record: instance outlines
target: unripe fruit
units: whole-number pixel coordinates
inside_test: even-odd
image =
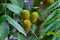
[[[27,10],[23,10],[22,14],[22,18],[26,20],[26,19],[30,19],[30,12]]]
[[[32,23],[35,23],[37,21],[38,17],[38,12],[33,12],[30,19]]]
[[[30,20],[24,20],[23,25],[23,27],[25,30],[26,31],[30,30],[31,26],[31,24]]]
[[[54,0],[47,0],[47,3],[51,4],[54,3]]]
[[[42,0],[43,3],[45,7],[50,5],[55,2],[54,1],[54,0]]]

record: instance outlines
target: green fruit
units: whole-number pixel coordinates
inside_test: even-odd
[[[54,0],[42,0],[44,7],[46,7],[52,4],[53,2],[54,4]]]
[[[38,12],[33,12],[31,15],[30,19],[32,23],[35,23],[37,21],[38,17]]]
[[[51,4],[54,3],[54,0],[47,0],[47,3]]]
[[[23,25],[23,27],[25,30],[26,31],[30,30],[31,26],[31,24],[30,20],[24,20]]]
[[[23,10],[22,14],[22,18],[25,19],[25,20],[30,19],[30,12],[27,10]]]

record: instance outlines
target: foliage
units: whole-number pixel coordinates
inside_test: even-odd
[[[47,0],[42,0],[44,1],[40,0],[39,1],[37,0],[26,0],[28,1],[24,0],[0,0],[0,40],[4,40],[7,38],[5,37],[9,37],[6,39],[12,40],[10,39],[15,40],[15,39],[22,40],[60,40],[60,0],[52,0],[55,2],[51,3],[51,0],[50,1],[51,4],[48,4],[47,6]],[[30,23],[31,19],[33,20],[34,18],[35,22],[33,24],[32,21],[30,25]],[[25,21],[26,18],[28,18],[29,21]],[[46,2],[46,4],[42,4],[45,2]],[[11,39],[11,34],[13,36]],[[32,13],[34,13],[34,14],[32,15]],[[25,26],[23,24],[24,22]],[[23,11],[26,10],[28,11]],[[23,17],[22,15],[23,13]],[[31,15],[33,16],[32,17],[31,16]],[[23,19],[24,17],[25,19]],[[25,27],[26,25],[27,27]],[[35,13],[34,12],[37,12]],[[28,28],[28,31],[27,29]]]

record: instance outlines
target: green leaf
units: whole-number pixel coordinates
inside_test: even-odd
[[[18,40],[26,40],[24,36],[20,34],[17,35]]]
[[[60,34],[58,34],[54,32],[48,32],[47,35],[51,35],[51,34],[59,38],[60,38]]]
[[[47,27],[44,31],[44,32],[53,31],[53,29],[55,29],[59,27],[60,25],[60,19],[58,19],[52,23],[48,26]]]
[[[0,13],[4,12],[5,9],[7,5],[4,3],[0,3]]]
[[[35,33],[36,28],[37,28],[36,24],[34,24],[32,25],[32,29]]]
[[[49,24],[55,20],[60,16],[60,10],[58,10],[60,9],[56,10],[48,16],[46,20],[42,23],[42,26],[45,26]]]
[[[38,0],[34,0],[34,6],[39,6],[41,0],[36,1]]]
[[[53,11],[55,9],[59,6],[59,2],[57,1],[51,5],[46,9],[45,10],[42,14],[43,15],[48,12]]]
[[[41,36],[40,37],[42,36],[43,38],[45,36],[47,32],[52,31],[59,27],[60,25],[60,19],[58,19],[56,20],[46,27],[42,32]],[[43,36],[43,34],[44,34],[44,35]]]
[[[26,34],[24,30],[18,23],[18,22],[13,19],[9,16],[6,17],[8,18],[6,18],[8,22],[12,25],[20,32],[26,36]]]
[[[17,6],[20,6],[17,0],[10,0],[11,2],[12,3]]]
[[[22,10],[21,8],[17,6],[12,4],[8,4],[7,7],[8,9],[17,14],[19,14],[23,11]]]
[[[55,21],[46,27],[42,32],[41,36],[44,37],[46,35],[46,31],[47,32],[53,28],[54,28],[54,25],[56,28],[57,23],[56,25],[57,21],[58,20]],[[44,34],[44,35],[43,36],[43,34]]]
[[[56,12],[58,11],[56,10],[50,14],[42,24],[42,26],[46,26],[47,25],[56,19],[58,15]]]
[[[37,40],[35,36],[31,35],[29,39],[30,40]]]
[[[1,24],[4,20],[5,22],[6,17],[7,16],[4,15],[0,16],[0,22]]]
[[[52,40],[56,40],[56,36],[55,35],[52,39]]]
[[[17,0],[20,5],[21,8],[25,7],[24,6],[24,0]]]
[[[57,21],[58,20],[55,21],[46,27],[44,31],[42,31],[46,33],[47,32],[55,26],[56,28],[57,23],[56,25]]]
[[[17,36],[17,32],[10,31],[10,34],[14,36]],[[14,30],[14,29],[13,28],[13,30]]]
[[[9,26],[7,22],[4,22],[0,24],[0,40],[4,40],[8,35],[9,30]]]
[[[55,36],[51,39],[54,40],[60,40],[60,38],[59,38]],[[59,33],[60,35],[60,30],[59,30],[55,33]]]
[[[46,27],[42,32],[41,36],[40,37],[42,36],[42,39],[46,34],[47,32],[52,31],[56,29],[60,26],[60,19],[58,19],[56,20]],[[44,34],[44,35],[43,36],[43,34]]]
[[[58,9],[57,14],[58,12],[58,16],[60,16],[60,9]]]

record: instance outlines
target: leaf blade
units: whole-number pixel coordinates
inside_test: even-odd
[[[26,34],[23,28],[14,20],[9,16],[6,17],[8,18],[6,18],[8,22],[12,25],[20,32],[26,36]]]

